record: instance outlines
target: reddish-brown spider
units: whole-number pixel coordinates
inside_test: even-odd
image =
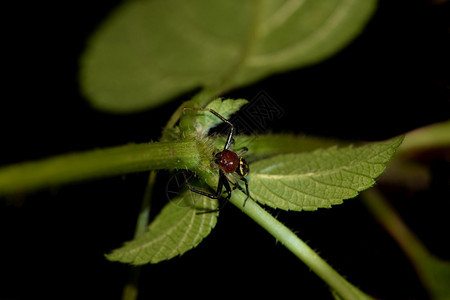
[[[218,152],[219,150],[213,152],[213,158],[212,167],[219,170],[219,179],[216,192],[215,194],[205,192],[191,186],[187,183],[188,188],[193,192],[206,196],[213,199],[217,199],[224,198],[225,200],[221,207],[230,199],[233,190],[237,188],[246,194],[247,196],[244,202],[244,207],[247,200],[250,196],[248,186],[248,182],[245,177],[249,172],[249,166],[246,160],[241,155],[249,151],[245,146],[236,152],[229,150],[234,141],[233,136],[235,133],[235,127],[231,122],[212,109],[208,108],[183,108],[183,110],[193,110],[208,111],[216,116],[231,127],[224,147],[222,151]],[[235,177],[245,183],[245,190],[241,187]],[[224,186],[227,194],[226,197],[222,197],[223,190]],[[201,212],[202,213],[214,212],[219,210],[221,208],[209,211]],[[230,183],[235,187],[231,188]]]

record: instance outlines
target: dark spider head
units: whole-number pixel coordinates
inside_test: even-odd
[[[247,162],[244,158],[238,156],[235,152],[228,150],[224,150],[216,154],[215,155],[215,162],[219,167],[222,170],[227,173],[231,173],[235,172],[242,176],[246,176],[249,171],[249,166]]]

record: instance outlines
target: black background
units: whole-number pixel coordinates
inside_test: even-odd
[[[254,85],[233,91],[224,97],[252,99],[262,89],[284,109],[285,115],[271,124],[271,131],[302,133],[349,139],[376,140],[385,139],[421,126],[449,119],[449,64],[448,4],[436,5],[428,1],[410,1],[381,1],[377,11],[362,35],[335,56],[317,65],[271,77]],[[2,99],[0,103],[1,165],[63,153],[157,139],[165,122],[186,95],[175,101],[151,111],[129,115],[111,115],[93,110],[81,95],[77,81],[79,59],[88,37],[118,1],[92,2],[83,0],[54,3],[22,2],[5,6],[2,10],[3,28]],[[0,202],[0,299],[23,299],[33,297],[119,299],[130,267],[106,261],[102,255],[131,238],[147,178],[147,174],[131,174],[127,176],[71,185],[25,195],[11,196]],[[198,248],[174,260],[143,267],[140,282],[141,299],[192,296],[200,298],[246,296],[259,297],[273,295],[281,299],[289,296],[320,299],[331,299],[327,286],[287,250],[233,206],[228,204],[221,213],[217,226]],[[393,241],[370,216],[359,200],[353,199],[331,209],[298,213],[273,212],[343,275],[367,292],[385,299],[424,299],[426,295],[408,261]],[[448,232],[448,170],[442,159],[432,157],[427,159],[432,171],[431,188],[412,195],[396,189],[388,191],[401,215],[432,252],[449,260],[450,247],[446,245],[444,232]],[[165,174],[157,181],[157,187],[165,186]],[[165,199],[162,187],[154,198]],[[157,200],[153,214],[164,200]]]

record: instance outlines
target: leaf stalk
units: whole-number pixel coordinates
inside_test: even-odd
[[[322,258],[293,232],[255,202],[248,199],[244,207],[246,196],[242,193],[236,192],[232,194],[230,201],[280,242],[290,251],[302,261],[315,273],[323,280],[338,294],[344,299],[372,299],[372,298],[354,286],[343,277],[335,270]],[[217,183],[217,178],[214,176],[209,176],[206,181],[211,187]]]

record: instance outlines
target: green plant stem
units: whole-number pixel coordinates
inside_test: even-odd
[[[432,299],[449,299],[450,295],[450,289],[448,283],[450,279],[450,262],[441,260],[433,255],[420,240],[407,226],[386,198],[377,189],[373,188],[363,192],[362,196],[364,200],[364,204],[369,208],[371,212],[385,229],[390,234],[407,256],[412,263],[417,273],[423,284],[429,292]]]
[[[350,283],[337,272],[323,259],[313,250],[289,229],[277,220],[258,205],[252,201],[247,201],[245,208],[243,206],[242,197],[232,200],[233,204],[239,207],[250,217],[257,223],[265,229],[311,269],[315,273],[331,287],[336,292],[344,299],[368,299],[369,297]]]
[[[149,170],[192,168],[198,165],[200,158],[194,141],[185,141],[181,142],[167,142],[135,144],[57,156],[37,161],[28,162],[7,166],[0,169],[0,195],[21,192],[83,180]]]
[[[144,194],[142,202],[142,206],[137,219],[135,232],[134,237],[136,239],[143,235],[146,231],[148,227],[150,213],[151,207],[151,199],[154,185],[156,180],[157,172],[153,170],[150,172],[147,185]],[[138,283],[141,270],[141,266],[130,266],[131,269],[128,283],[124,287],[122,298],[124,300],[133,300],[137,299],[138,295]]]
[[[234,192],[231,197],[230,201],[241,210],[267,231],[280,242],[296,256],[301,260],[315,273],[331,287],[338,295],[344,299],[372,299],[367,295],[347,281],[313,250],[288,228],[281,223],[275,218],[255,202],[249,198],[244,208],[244,203],[246,196],[242,193]],[[208,185],[213,186],[217,184],[217,176],[207,176],[207,181]]]
[[[149,219],[151,208],[151,199],[155,182],[156,181],[157,173],[156,171],[152,170],[149,175],[147,185],[144,194],[141,207],[136,224],[135,235],[134,233],[134,238],[137,238],[143,235],[147,230],[149,223]]]
[[[185,101],[177,108],[168,121],[165,126],[163,132],[162,140],[167,140],[167,130],[173,128],[179,120],[183,113],[183,108],[188,107],[202,107],[204,106],[215,97],[219,92],[215,89],[207,89],[205,88],[198,93],[190,100]]]
[[[383,226],[387,230],[409,257],[410,259],[414,261],[419,257],[426,256],[428,252],[420,241],[409,229],[402,221],[391,205],[386,200],[377,189],[373,188],[363,192],[362,194],[365,204]]]
[[[399,148],[398,147],[397,155],[401,155],[406,153],[434,148],[441,147],[450,147],[450,121],[445,121],[416,129],[407,133],[403,142]]]

